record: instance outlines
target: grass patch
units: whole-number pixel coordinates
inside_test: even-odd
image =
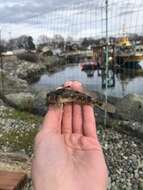
[[[23,151],[30,156],[32,154],[33,150],[34,139],[38,131],[38,128],[33,128],[29,130],[28,131],[23,129],[21,133],[20,129],[18,130],[19,129],[14,129],[8,132],[4,132],[2,136],[0,138],[0,145],[3,146],[1,145],[7,146],[10,150],[15,151]]]
[[[9,124],[8,129],[1,131],[0,140],[0,146],[3,151],[3,147],[6,148],[11,151],[23,151],[30,156],[32,154],[33,150],[34,139],[39,130],[39,127],[42,122],[43,118],[39,116],[35,116],[35,115],[24,112],[22,112],[8,108],[4,110],[3,111],[3,115],[0,117],[6,120],[4,121],[7,122],[7,120],[13,119],[12,120],[11,124]]]
[[[29,113],[16,110],[12,110],[6,109],[4,112],[6,113],[4,114],[6,118],[18,120],[21,120],[26,122],[30,124],[36,123],[34,124],[40,124],[42,121],[44,119],[40,116],[34,115]]]

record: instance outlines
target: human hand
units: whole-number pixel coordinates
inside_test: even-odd
[[[99,142],[96,133],[96,126],[94,114],[92,106],[87,105],[67,104],[63,106],[65,107],[50,106],[49,110],[44,120],[43,125],[41,130],[37,136],[35,142],[35,158],[33,159],[32,174],[34,190],[107,190],[107,168],[105,162],[103,153]],[[80,83],[75,81],[76,82],[66,82],[64,86],[71,86],[72,89],[82,91],[82,87]]]

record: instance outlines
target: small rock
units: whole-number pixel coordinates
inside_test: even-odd
[[[6,95],[6,98],[20,109],[23,110],[31,111],[33,109],[34,95],[33,95],[30,93],[17,93],[15,94],[10,94]]]
[[[117,113],[120,118],[122,118],[122,120],[128,120],[128,121],[132,120],[137,121],[142,123],[143,121],[143,96],[134,94],[130,95],[128,95],[124,97],[119,101],[121,102],[117,102],[115,106],[116,106],[117,110]]]

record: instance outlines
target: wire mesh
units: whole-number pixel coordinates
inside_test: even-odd
[[[78,80],[90,90],[95,91],[97,96],[107,103],[109,99],[115,103],[120,108],[120,100],[124,100],[119,98],[131,94],[136,94],[143,95],[143,22],[143,0],[137,0],[73,0],[69,1],[65,0],[45,0],[41,1],[37,0],[0,0],[0,106],[3,95],[14,94],[14,98],[20,92],[30,92],[34,90],[34,105],[36,102],[36,115],[45,112],[45,103],[43,106],[43,91],[48,91],[58,87],[68,80]],[[97,126],[97,132],[102,144],[109,171],[109,176],[111,180],[109,189],[132,189],[136,190],[139,189],[139,182],[142,181],[143,172],[142,168],[142,141],[131,136],[132,130],[135,130],[135,134],[142,138],[142,130],[140,122],[143,119],[138,114],[142,113],[142,106],[137,97],[134,104],[130,106],[130,99],[127,103],[126,99],[122,103],[121,115],[107,114],[106,106],[104,117],[102,111],[96,110],[96,114],[100,114],[96,118],[101,125]],[[7,52],[16,51],[20,49],[17,44],[17,39],[22,35],[32,36],[36,49],[36,54],[41,55],[40,52],[43,47],[53,51],[60,49],[63,55],[53,56],[49,56],[47,62],[52,62],[53,57],[55,62],[60,56],[66,58],[66,64],[59,66],[59,61],[53,71],[49,73],[50,64],[44,72],[40,70],[32,73],[35,67],[41,64],[42,61],[30,63],[19,59],[18,56],[2,56],[1,47],[4,43],[9,44]],[[14,119],[10,112],[10,118],[6,116],[6,131],[9,131],[8,126],[11,129],[20,128],[20,139],[20,144],[25,136],[21,127],[29,115],[25,117],[22,123],[23,114],[19,117],[19,113],[14,115]],[[96,63],[96,69],[85,70],[82,72],[81,65],[90,63]],[[124,135],[112,129],[116,123],[130,135]],[[111,116],[110,119],[112,119],[111,128],[102,129],[103,119],[106,126],[107,124],[107,116]],[[30,135],[30,127],[34,119],[31,117],[30,126],[26,121],[26,126]],[[72,52],[69,48],[68,43],[76,47]],[[4,128],[4,120],[2,112],[2,126],[1,133]],[[28,151],[24,141],[24,149],[20,147],[21,153],[26,148],[26,152]],[[34,79],[32,82],[27,78],[33,75]],[[74,54],[74,61],[70,58],[69,54]],[[57,47],[57,41],[63,44]],[[12,137],[18,143],[17,136]],[[131,125],[131,133],[127,130]],[[29,110],[30,105],[28,101],[29,106],[25,109]],[[4,144],[8,142],[6,137]],[[17,120],[14,125],[15,116]],[[139,122],[136,122],[136,116]],[[141,59],[137,60],[138,56]],[[137,115],[136,110],[139,110]],[[120,123],[120,118],[123,119]],[[127,118],[128,121],[123,121]],[[14,44],[12,48],[9,47]],[[112,97],[119,97],[117,99]],[[122,125],[125,125],[124,129]]]
[[[61,36],[65,42],[70,36],[74,43],[80,44],[84,38],[88,39],[97,40],[101,39],[104,41],[107,36],[106,23],[107,23],[106,6],[106,0],[96,1],[97,0],[81,1],[83,0],[78,1],[74,0],[69,2],[63,1],[59,3],[58,1],[46,1],[42,3],[38,3],[36,0],[34,4],[32,4],[32,1],[27,2],[26,0],[20,5],[19,3],[15,8],[15,12],[17,11],[18,14],[12,14],[12,7],[16,6],[13,4],[7,8],[5,15],[1,15],[1,25],[2,39],[8,41],[9,39],[16,38],[21,35],[28,35],[33,37],[35,44],[39,44],[38,43],[39,36],[44,35],[52,40],[57,35]],[[143,36],[143,4],[142,0],[108,0],[108,21],[109,25],[108,29],[109,41],[111,37],[113,38],[125,37],[127,36],[131,39],[136,37],[133,43],[137,43],[136,41]],[[139,77],[142,79],[141,74],[137,77],[131,73],[127,75],[127,74],[123,72],[121,73],[114,73],[115,77],[111,76],[108,80],[110,80],[110,78],[114,78],[116,87],[112,87],[107,90],[107,94],[112,95],[118,96],[122,96],[131,93],[137,93],[142,94],[141,90],[139,90],[141,85],[137,84]],[[77,72],[76,67],[75,68],[75,72],[70,72],[67,68],[62,74],[62,78],[61,83],[68,79],[79,80],[83,82],[94,90],[101,91],[105,94],[102,83],[103,82],[101,76],[97,77],[99,75],[95,71],[95,78],[91,79],[84,76],[82,72]],[[57,74],[51,82],[53,82],[54,86],[59,85],[59,75]],[[132,79],[127,78],[130,75]],[[131,71],[135,73],[135,69]],[[122,79],[126,76],[126,80]],[[120,89],[116,89],[120,86]],[[95,41],[93,44],[96,45]],[[50,81],[49,77],[47,80]],[[125,85],[127,87],[122,87]],[[107,69],[107,63],[106,66]]]

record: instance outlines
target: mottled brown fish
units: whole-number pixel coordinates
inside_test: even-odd
[[[61,88],[56,90],[55,90],[48,93],[47,96],[47,105],[52,104],[56,104],[58,105],[66,103],[71,103],[73,102],[82,105],[94,105],[104,111],[107,111],[109,113],[115,113],[115,107],[112,105],[108,103],[107,104],[104,102],[99,101],[92,97],[82,92],[77,91],[67,88]]]

